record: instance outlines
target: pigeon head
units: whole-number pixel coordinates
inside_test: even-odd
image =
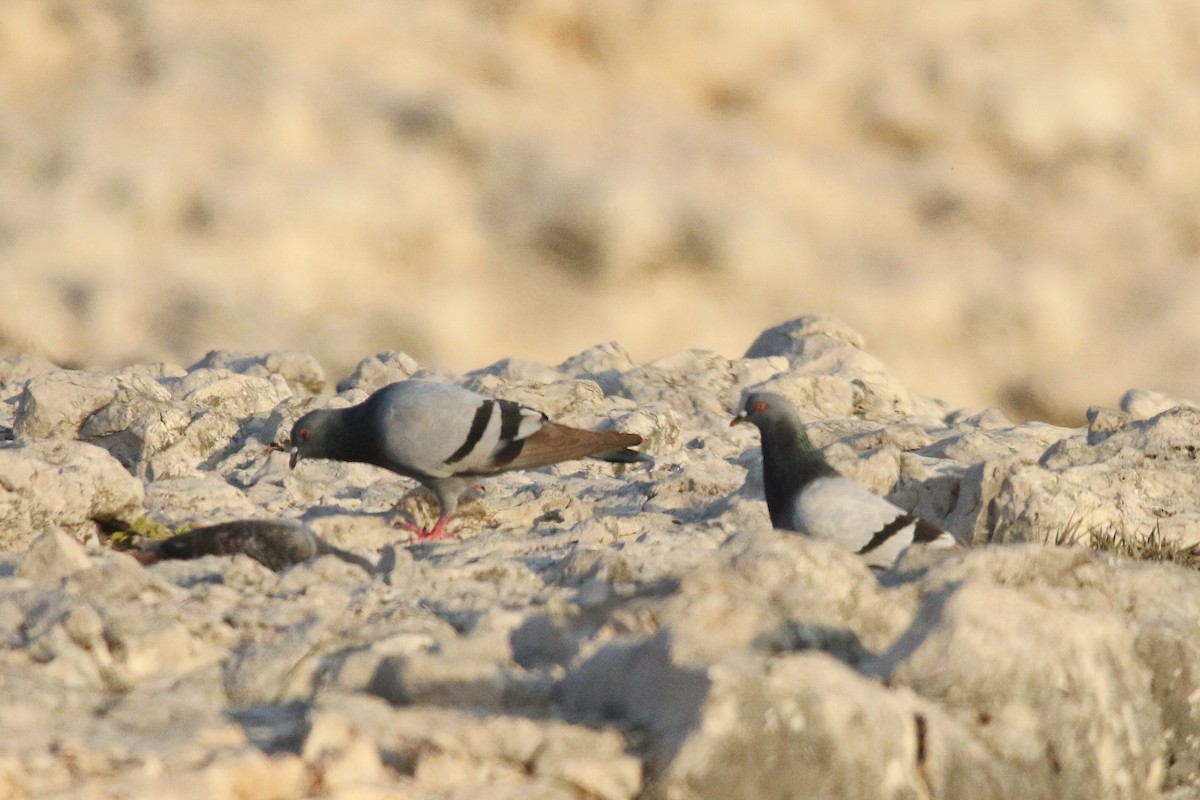
[[[805,452],[814,450],[798,414],[795,408],[789,400],[780,394],[769,392],[754,392],[747,394],[741,412],[731,420],[730,426],[743,423],[753,423],[765,437],[795,440]]]
[[[294,469],[299,460],[303,458],[322,458],[333,451],[337,426],[333,424],[334,414],[327,410],[316,410],[303,415],[293,426],[290,436],[290,467]]]
[[[760,428],[784,420],[792,420],[798,423],[798,416],[792,404],[783,396],[775,393],[767,392],[753,392],[746,395],[742,411],[731,420],[731,425],[749,422]]]

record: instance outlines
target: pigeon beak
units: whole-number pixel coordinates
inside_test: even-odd
[[[299,449],[294,446],[289,449],[290,454],[289,465],[290,470],[295,468],[300,458]]]
[[[742,412],[737,415],[731,420],[730,425],[731,427],[735,425],[744,423],[748,422],[748,418],[745,412]]]

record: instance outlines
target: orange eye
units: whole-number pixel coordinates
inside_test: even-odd
[[[302,429],[299,433],[299,438],[306,441],[310,433],[308,429]]]
[[[754,411],[759,413],[763,412],[768,409],[768,404],[764,401],[758,401],[754,406]]]

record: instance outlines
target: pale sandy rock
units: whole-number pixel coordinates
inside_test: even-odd
[[[194,785],[199,785],[213,798],[227,798],[254,797],[266,800],[298,800],[309,793],[310,780],[305,763],[297,756],[286,752],[268,756],[250,747],[240,752],[235,752],[219,758],[193,776]]]
[[[154,456],[169,450],[181,440],[192,419],[192,413],[179,404],[157,402],[150,410],[141,402],[127,403],[119,400],[110,403],[89,416],[78,430],[79,438],[105,448],[129,470],[140,477],[150,474],[151,467],[147,462]],[[195,458],[188,466],[194,468]],[[164,471],[159,467],[159,475]]]
[[[711,682],[702,704],[703,721],[683,742],[658,779],[666,797],[679,792],[697,798],[734,798],[815,796],[835,798],[936,796],[959,797],[1007,797],[1017,775],[1005,774],[1004,767],[934,708],[923,707],[909,695],[889,691],[823,654],[796,654],[763,663],[731,658],[710,670]],[[773,769],[754,768],[764,756]]]
[[[815,417],[846,417],[851,416],[865,394],[847,379],[829,375],[804,375],[787,371],[761,385],[752,387],[757,391],[770,391],[783,395],[796,407],[803,419]],[[730,406],[732,411],[738,410],[739,403]]]
[[[1016,424],[1000,410],[992,408],[977,410],[966,408],[948,411],[945,417],[946,423],[950,425],[963,425],[981,429],[1011,429]]]
[[[1027,598],[1043,605],[1054,605],[1089,614],[1116,615],[1125,621],[1133,637],[1133,649],[1142,666],[1150,671],[1150,689],[1168,734],[1164,737],[1167,785],[1186,781],[1195,783],[1200,766],[1200,698],[1194,696],[1195,676],[1200,670],[1200,649],[1191,633],[1200,618],[1200,581],[1194,571],[1168,565],[1137,563],[1094,555],[1081,548],[1055,548],[1021,546],[998,549],[940,565],[931,572],[925,584],[935,589],[966,582],[989,584],[1021,590]]]
[[[384,515],[374,515],[330,513],[331,509],[317,508],[305,518],[305,524],[318,535],[335,546],[375,552],[384,548],[394,548],[395,569],[402,569],[405,564],[412,565],[412,555],[399,545],[405,538],[405,532],[393,526]]]
[[[1085,436],[1064,437],[1046,450],[1036,465],[1021,465],[1006,476],[996,495],[987,499],[992,535],[998,541],[1053,541],[1056,536],[1110,529],[1123,536],[1144,537],[1155,531],[1170,541],[1195,542],[1200,513],[1190,489],[1200,478],[1196,433],[1200,430],[1200,412],[1190,408],[1176,407],[1143,421],[1123,416]],[[1092,415],[1094,423],[1103,419],[1102,415]]]
[[[789,619],[803,619],[806,624],[851,630],[868,649],[876,649],[893,640],[908,624],[914,611],[907,599],[882,591],[868,568],[843,548],[801,535],[769,530],[732,536],[709,562],[684,578],[679,590],[667,605],[666,619],[673,623],[673,649],[680,663],[714,660],[722,651],[744,647]]]
[[[95,608],[84,600],[60,594],[27,599],[21,626],[24,646],[20,654],[23,658],[15,663],[39,664],[41,675],[60,686],[81,690],[95,688],[118,692],[127,691],[130,685],[127,677],[114,661],[104,637],[103,619]]]
[[[796,395],[793,399],[802,411],[809,409],[823,416],[842,416],[876,420],[891,421],[911,415],[939,418],[947,411],[945,403],[913,394],[888,372],[880,360],[865,351],[839,338],[821,335],[798,339],[798,347],[789,358],[790,369],[755,390],[778,391],[786,395]]]
[[[761,332],[744,354],[744,358],[757,358],[769,356],[783,356],[792,359],[802,360],[805,348],[810,344],[810,337],[822,336],[838,340],[855,348],[864,349],[867,344],[861,335],[839,319],[828,315],[812,314],[792,319]]]
[[[671,408],[661,408],[653,409],[639,408],[617,416],[612,423],[613,429],[639,434],[644,440],[636,449],[642,452],[658,456],[675,453],[682,444],[682,421],[680,415]]]
[[[782,369],[783,365],[770,359],[732,361],[709,351],[691,350],[674,354],[625,372],[615,380],[614,393],[633,400],[640,406],[652,403],[662,403],[686,417],[709,423],[731,415],[744,387],[762,382]]]
[[[19,394],[23,384],[31,379],[47,373],[59,371],[63,369],[43,356],[32,353],[19,353],[0,357],[0,390],[6,398],[11,395]]]
[[[320,668],[320,646],[328,635],[326,624],[315,619],[306,620],[280,629],[260,641],[245,641],[233,652],[223,668],[225,694],[232,706],[268,705],[310,698],[317,687],[315,682]]]
[[[126,680],[131,683],[162,675],[175,676],[221,661],[227,654],[223,642],[206,641],[192,634],[185,623],[166,613],[147,614],[144,609],[125,609],[123,613],[109,613],[105,619],[104,634],[111,653]]]
[[[357,389],[368,394],[391,383],[408,379],[420,371],[420,365],[414,358],[406,353],[397,351],[384,351],[360,361],[351,375],[337,383],[337,391],[341,393],[351,389]]]
[[[253,792],[340,797],[745,797],[818,795],[836,797],[1150,797],[1200,782],[1200,709],[1193,694],[1200,672],[1200,585],[1191,570],[1096,557],[1081,549],[984,545],[987,541],[1042,534],[1088,503],[1090,522],[1162,519],[1185,528],[1191,513],[1196,413],[1181,403],[1145,420],[1129,410],[1095,410],[1085,430],[1012,422],[996,411],[954,410],[911,393],[832,321],[810,320],[785,353],[737,362],[694,350],[639,366],[618,346],[599,346],[551,368],[511,359],[477,371],[471,385],[582,423],[636,430],[656,463],[618,466],[587,460],[492,477],[463,506],[458,539],[415,544],[398,521],[426,521],[428,497],[413,481],[369,465],[314,461],[290,471],[286,454],[273,450],[303,407],[363,400],[373,379],[419,368],[398,354],[376,358],[335,398],[301,397],[307,358],[217,354],[185,375],[148,367],[145,373],[184,422],[173,441],[143,458],[135,478],[104,451],[78,442],[24,442],[0,448],[0,461],[42,476],[52,450],[64,475],[99,455],[120,480],[145,491],[134,510],[168,526],[229,520],[294,520],[370,568],[320,556],[276,573],[242,553],[139,566],[131,556],[93,547],[71,568],[72,540],[47,532],[48,568],[33,570],[34,553],[0,555],[0,735],[17,743],[22,783],[33,793],[75,797],[99,784],[128,797],[157,796],[177,778],[222,798]],[[770,528],[762,493],[757,432],[728,424],[744,389],[765,383],[795,394],[814,442],[853,480],[977,543],[971,553],[910,553],[893,571],[875,574],[844,548]],[[88,432],[128,437],[158,411],[113,397]],[[59,511],[95,528],[74,490]],[[414,372],[435,380],[459,380],[448,373]],[[46,513],[50,531],[70,527]]]
[[[275,374],[283,378],[294,393],[318,394],[325,388],[326,378],[324,370],[315,358],[307,353],[286,351],[274,352],[261,355],[250,353],[237,353],[226,351],[210,351],[204,358],[188,367],[189,373],[202,369],[225,369],[236,373],[257,377],[268,377]]]
[[[562,380],[566,377],[563,371],[537,362],[524,359],[504,358],[488,366],[473,370],[464,377],[469,381],[482,379],[489,376],[499,379],[504,383],[552,384]]]
[[[196,477],[166,478],[149,484],[145,507],[163,524],[175,528],[185,525],[210,524],[226,520],[249,516],[256,510],[242,491],[211,474]]]
[[[943,705],[979,738],[1008,770],[1021,777],[1022,797],[1152,797],[1162,779],[1162,721],[1152,693],[1150,672],[1136,657],[1134,636],[1114,614],[1072,611],[1058,602],[1044,603],[1001,587],[963,585],[927,596],[913,626],[879,659],[878,671]]]
[[[642,511],[666,513],[681,522],[698,522],[711,517],[724,506],[730,494],[742,487],[745,482],[745,472],[737,466],[719,460],[711,459],[693,469],[668,468],[659,471],[649,489]]]
[[[463,385],[486,396],[493,396],[523,404],[547,414],[552,421],[583,427],[598,427],[612,404],[606,401],[603,392],[594,381],[565,379],[554,370],[547,380],[535,379],[502,379],[490,373],[483,373],[466,381]]]
[[[1197,403],[1162,392],[1146,389],[1131,389],[1122,395],[1119,401],[1119,408],[1123,411],[1138,419],[1147,419],[1174,408],[1179,407],[1198,408]]]
[[[939,420],[911,416],[896,422],[876,427],[859,434],[844,437],[844,441],[858,451],[862,452],[889,445],[903,451],[920,450],[935,443],[948,432],[946,425]]]
[[[274,373],[262,376],[237,373],[223,368],[203,368],[192,370],[185,376],[177,380],[167,382],[173,396],[195,410],[214,410],[236,417],[244,417],[267,412],[292,395],[284,378]]]
[[[900,480],[902,454],[895,446],[887,445],[862,454],[852,446],[842,441],[836,441],[823,449],[822,452],[828,462],[842,474],[876,494],[882,496],[888,495]],[[761,452],[757,460],[757,469],[761,474]]]
[[[44,528],[61,528],[80,540],[96,536],[100,523],[119,523],[141,516],[144,490],[141,482],[124,470],[118,461],[101,448],[80,442],[44,440],[15,442],[0,445],[0,516],[4,521],[0,534],[0,546],[7,548],[22,547]]]
[[[558,366],[559,370],[570,375],[595,381],[607,395],[616,393],[619,386],[617,380],[619,376],[637,366],[631,355],[618,342],[608,342],[587,349],[565,360]]]
[[[399,766],[416,777],[419,786],[429,793],[453,788],[472,796],[509,797],[489,791],[511,782],[531,793],[512,797],[597,797],[606,800],[623,800],[637,796],[641,786],[641,768],[637,759],[627,753],[621,736],[613,730],[593,730],[555,720],[496,714],[485,716],[455,709],[430,706],[390,707],[368,696],[328,696],[319,701],[319,714],[341,706],[353,714],[354,725],[400,762]]]
[[[1069,429],[1038,423],[1028,423],[1006,428],[971,429],[953,434],[923,447],[918,448],[921,455],[952,460],[966,464],[977,463],[989,458],[1008,457],[1034,463],[1043,455],[1048,447],[1078,433],[1077,429]]]
[[[5,800],[18,800],[28,796],[27,781],[24,767],[18,758],[14,755],[6,753],[0,756],[0,799]]]
[[[303,593],[317,599],[329,588],[336,587],[348,589],[361,585],[369,578],[371,571],[364,568],[364,564],[350,562],[334,555],[313,555],[309,559],[286,570],[277,585],[276,592]],[[333,591],[328,593],[339,598],[342,592]]]
[[[74,370],[62,370],[44,374],[27,382],[21,394],[15,421],[16,436],[32,438],[75,438],[91,416],[114,403],[105,420],[96,422],[93,436],[106,436],[117,431],[110,426],[121,421],[127,426],[136,420],[170,406],[171,394],[157,381],[162,375],[160,370],[139,366],[108,373],[91,373]]]
[[[87,569],[92,563],[84,548],[78,541],[61,530],[51,529],[41,534],[30,543],[14,573],[16,577],[45,582],[53,581],[77,571]]]
[[[319,774],[319,781],[326,789],[335,791],[361,784],[369,785],[381,781],[384,776],[384,769],[377,745],[359,731],[352,720],[339,714],[327,712],[314,714],[309,717],[310,727],[300,755]]]

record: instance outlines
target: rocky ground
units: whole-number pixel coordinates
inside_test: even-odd
[[[958,403],[999,407],[1011,417],[1081,425],[1084,407],[1138,385],[1200,399],[1200,4],[1193,0],[1083,0],[1001,5],[877,0],[605,0],[350,0],[278,4],[226,0],[6,0],[0,18],[0,260],[6,303],[0,319],[0,354],[38,352],[60,363],[98,368],[160,360],[191,364],[209,350],[303,350],[340,375],[367,353],[401,349],[430,364],[461,370],[511,355],[553,363],[597,341],[619,340],[641,361],[695,346],[736,357],[768,325],[819,309],[847,320],[908,387]]]
[[[0,797],[115,798],[787,798],[1197,798],[1200,790],[1200,578],[1193,567],[1128,560],[1083,544],[1155,538],[1182,553],[1198,536],[1200,408],[1157,393],[1133,390],[1078,429],[1009,421],[997,411],[960,409],[909,391],[837,320],[809,316],[764,332],[741,360],[695,350],[640,364],[615,343],[590,348],[555,366],[508,359],[460,376],[425,370],[409,356],[391,351],[366,359],[326,397],[324,369],[310,355],[213,353],[189,368],[144,364],[109,372],[65,370],[33,355],[0,360],[0,428],[11,433],[0,459]],[[271,449],[307,407],[354,402],[381,385],[419,373],[528,403],[569,424],[614,426],[642,433],[654,466],[577,462],[489,479],[458,520],[459,540],[412,544],[397,522],[428,520],[430,498],[410,481],[364,465],[310,461],[289,472],[286,455]],[[818,446],[848,475],[974,543],[968,553],[910,553],[892,570],[876,574],[839,547],[770,529],[762,496],[756,432],[727,424],[745,386],[766,385],[796,401]],[[245,555],[143,564],[112,546],[182,527],[248,519],[284,520],[342,550],[274,571]]]

